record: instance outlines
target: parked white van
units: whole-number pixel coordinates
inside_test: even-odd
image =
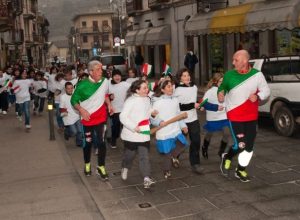
[[[271,91],[270,97],[267,102],[259,107],[259,111],[260,115],[268,115],[272,117],[276,131],[283,136],[292,136],[297,129],[297,124],[300,124],[300,56],[286,56],[284,57],[274,57],[270,58],[266,57],[259,59],[250,60],[250,64],[255,68],[262,71],[267,81]]]

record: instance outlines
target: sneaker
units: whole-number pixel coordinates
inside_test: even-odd
[[[98,148],[96,148],[95,151],[95,155],[98,155]]]
[[[4,115],[7,115],[7,111],[2,111],[3,116]]]
[[[99,176],[105,181],[109,180],[108,179],[108,175],[106,171],[104,166],[98,166],[96,172],[97,175],[101,175]]]
[[[206,159],[208,159],[208,148],[203,146],[202,147],[202,156]]]
[[[235,173],[235,177],[239,179],[240,179],[241,182],[249,182],[250,180],[246,171],[243,171],[236,169]]]
[[[16,113],[15,111],[17,117],[18,116],[19,116],[17,111]]]
[[[179,160],[176,158],[172,157],[171,160],[172,160],[172,164],[174,168],[179,168],[180,164]]]
[[[86,164],[84,170],[85,177],[86,176],[91,176],[91,168],[90,163],[88,164]]]
[[[17,116],[17,120],[18,118],[19,122],[22,122],[23,118],[22,120],[22,116]]]
[[[230,167],[231,165],[231,160],[227,159],[226,158],[227,153],[223,153],[222,156],[222,158],[220,166],[221,173],[225,176],[228,176]]]
[[[171,177],[171,171],[165,171],[164,174],[165,179],[169,179],[167,178]]]
[[[112,150],[113,149],[116,149],[118,147],[115,145],[111,145]]]
[[[204,170],[203,167],[200,166],[200,164],[195,164],[197,165],[193,165],[191,166],[192,172],[199,174],[202,174],[203,170]]]
[[[31,129],[31,125],[25,125],[26,129]]]
[[[149,189],[151,185],[155,184],[155,181],[149,177],[145,177],[144,180],[144,187],[145,189]]]
[[[128,174],[128,168],[122,168],[121,171],[121,176],[122,180],[125,180],[123,181],[127,180]]]

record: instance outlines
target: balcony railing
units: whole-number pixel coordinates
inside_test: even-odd
[[[86,33],[84,34],[89,33],[99,33],[100,31],[99,27],[83,27],[81,28],[76,28],[76,33],[80,33],[81,34]]]
[[[170,2],[170,0],[148,0],[148,7],[150,8],[157,7],[161,7],[162,5]]]
[[[127,0],[126,3],[126,9],[129,16],[135,15],[137,12],[143,10],[143,1],[141,0],[133,0],[129,2]]]
[[[34,19],[36,16],[36,9],[34,5],[30,4],[24,4],[23,11],[23,16],[26,20],[26,18],[29,19]]]
[[[31,34],[25,34],[25,42],[28,43],[33,43],[33,35]]]
[[[13,43],[20,44],[24,42],[24,30],[20,29],[19,30],[15,30],[12,36]]]
[[[23,1],[21,0],[11,0],[11,6],[13,14],[19,16],[17,15],[21,15],[23,12]]]

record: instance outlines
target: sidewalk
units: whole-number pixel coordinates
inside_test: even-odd
[[[30,133],[26,133],[24,129],[24,125],[20,123],[11,111],[7,116],[0,115],[0,153],[1,157],[0,164],[0,219],[20,219],[24,220],[43,219],[86,219],[103,219],[101,214],[77,172],[74,168],[63,142],[59,141],[49,141],[48,116],[46,111],[42,117],[36,116],[32,116],[32,128]]]

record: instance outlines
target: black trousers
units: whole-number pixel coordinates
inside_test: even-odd
[[[84,143],[83,148],[84,162],[86,163],[90,163],[93,138],[97,139],[98,147],[98,166],[104,166],[105,164],[106,151],[106,147],[104,139],[104,124],[106,123],[101,123],[101,124],[90,126],[83,126],[84,134]]]
[[[191,122],[186,124],[188,128],[188,132],[189,136],[191,142],[189,150],[189,157],[191,166],[193,166],[199,164],[200,164],[200,153],[199,155],[201,141],[200,132],[200,125],[198,120]]]
[[[116,146],[116,142],[120,135],[121,125],[119,117],[120,113],[114,113],[111,117],[111,123],[112,121],[111,128],[112,135],[111,144],[112,146]]]
[[[8,95],[7,91],[2,91],[4,92],[0,93],[0,109],[3,111],[7,111],[8,109]]]
[[[251,152],[253,151],[254,143],[256,137],[257,131],[257,121],[255,120],[256,121],[240,122],[231,122],[233,131],[233,135],[234,141],[238,148],[238,150],[234,150],[233,148],[230,149],[228,153],[227,158],[231,160],[235,155],[243,151],[244,150],[250,153]]]

